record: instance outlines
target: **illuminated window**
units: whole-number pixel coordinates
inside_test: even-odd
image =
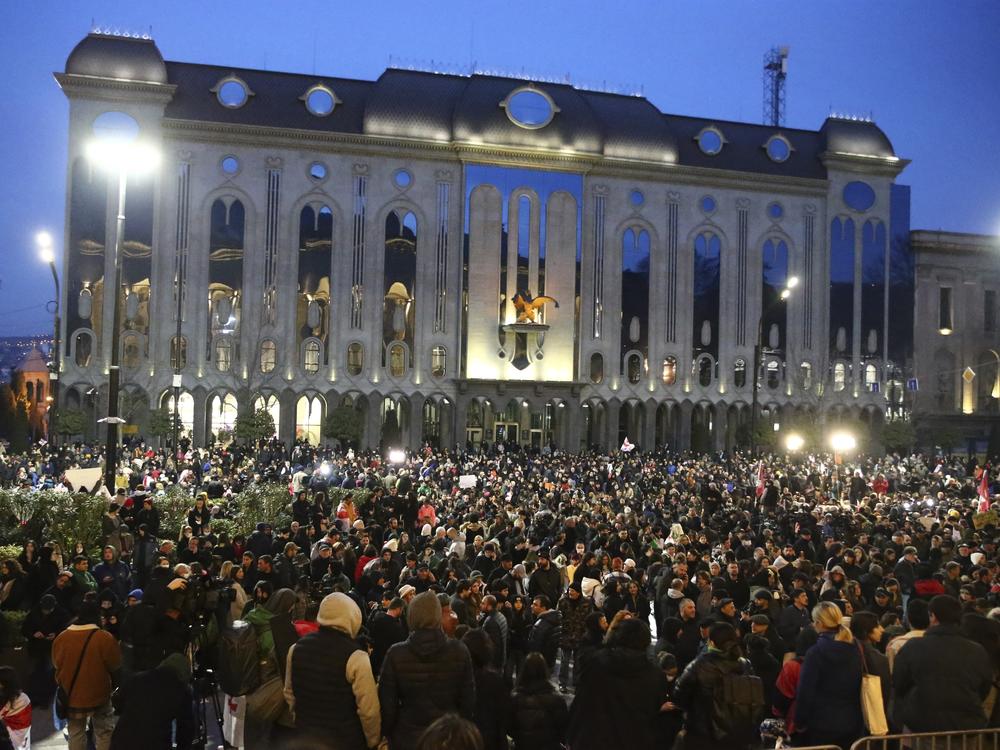
[[[232,363],[232,344],[226,337],[221,337],[216,340],[215,349],[215,365],[217,370],[221,372],[226,372],[230,371]]]
[[[677,367],[677,359],[673,356],[668,356],[663,359],[661,376],[663,384],[667,386],[672,386],[676,383]]]
[[[713,363],[711,358],[707,356],[703,356],[696,361],[696,365],[698,380],[699,384],[704,387],[711,385],[713,378]]]
[[[348,373],[353,376],[359,375],[362,371],[364,364],[364,352],[361,343],[354,342],[349,345],[347,351],[347,365]]]
[[[122,366],[126,368],[134,368],[138,367],[140,358],[140,343],[139,338],[135,335],[125,335],[122,340],[122,350],[121,354],[122,360]]]
[[[437,378],[445,376],[446,371],[447,355],[445,347],[441,346],[436,346],[432,348],[431,357],[431,372],[432,376]]]
[[[833,375],[834,391],[844,391],[846,384],[846,365],[842,362],[838,362],[834,364]]]
[[[780,369],[779,362],[775,360],[771,360],[767,362],[766,369],[766,384],[769,389],[776,389],[780,384]]]
[[[177,371],[181,371],[186,367],[187,347],[187,342],[185,337],[172,336],[170,342],[170,360],[171,368]]]
[[[954,331],[953,300],[952,287],[939,287],[939,331],[946,336]]]
[[[642,376],[643,364],[643,359],[638,353],[632,353],[627,358],[626,363],[626,367],[628,382],[632,384],[638,384]]]
[[[393,377],[402,377],[406,369],[406,353],[404,347],[400,344],[394,344],[389,348],[388,357],[390,375]]]
[[[318,397],[302,396],[298,401],[296,407],[296,439],[307,441],[313,445],[318,445],[321,437],[321,428],[323,417],[323,403]]]
[[[735,360],[733,368],[733,374],[734,386],[737,388],[743,388],[746,384],[746,360],[739,358]]]
[[[812,365],[806,361],[800,364],[800,372],[799,385],[802,390],[810,390],[812,386]]]
[[[272,340],[264,340],[261,345],[259,366],[262,373],[270,373],[276,368],[276,343]]]
[[[865,383],[866,389],[871,390],[871,387],[878,382],[878,370],[874,364],[867,364],[865,368]]]
[[[314,373],[319,370],[320,346],[318,342],[314,340],[310,340],[305,343],[303,353],[303,369],[308,373]]]

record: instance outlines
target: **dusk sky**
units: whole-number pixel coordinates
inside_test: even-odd
[[[871,115],[891,140],[898,155],[913,161],[898,180],[912,186],[912,227],[994,234],[1000,233],[1000,4],[994,0],[955,0],[728,2],[658,0],[610,3],[597,0],[478,2],[368,2],[228,0],[98,1],[7,0],[0,49],[3,77],[0,83],[0,149],[8,172],[0,191],[0,337],[51,331],[52,319],[44,305],[52,296],[51,274],[37,258],[33,237],[42,228],[55,234],[60,255],[64,220],[68,103],[52,76],[93,25],[152,33],[165,59],[375,80],[389,64],[430,68],[432,59],[453,72],[471,65],[517,75],[568,79],[575,84],[639,90],[664,112],[754,122],[762,118],[762,56],[773,45],[790,45],[786,125],[817,130],[830,112]]]

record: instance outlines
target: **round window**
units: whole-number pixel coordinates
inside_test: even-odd
[[[92,128],[94,136],[101,140],[109,140],[132,141],[138,137],[140,130],[139,123],[132,116],[120,111],[109,111],[101,114],[94,120]]]
[[[852,209],[859,211],[865,211],[869,209],[874,205],[876,198],[875,191],[869,184],[859,181],[853,181],[844,186],[842,197],[845,204]]]
[[[240,162],[234,155],[226,155],[220,162],[220,166],[223,172],[228,175],[236,175],[240,170]]]
[[[716,209],[717,205],[715,199],[710,196],[704,196],[700,202],[700,209],[706,214],[712,214]]]
[[[773,220],[777,220],[783,218],[783,208],[780,204],[775,202],[770,204],[767,208],[767,213],[769,217]]]
[[[235,109],[243,106],[247,101],[249,97],[249,93],[245,84],[240,80],[234,78],[230,78],[223,81],[217,88],[217,98],[222,105],[228,108]]]
[[[325,165],[320,162],[313,162],[309,167],[308,171],[309,177],[313,180],[318,182],[324,180],[327,175],[327,169]]]
[[[707,155],[713,156],[717,154],[721,151],[724,144],[724,140],[721,132],[714,128],[705,128],[696,138],[700,150]]]
[[[634,207],[638,207],[643,205],[645,201],[644,195],[641,191],[637,190],[633,190],[630,194],[630,202]]]
[[[405,169],[398,169],[393,175],[393,181],[396,186],[401,189],[408,187],[412,182],[412,174]]]
[[[780,163],[786,161],[789,157],[791,153],[791,147],[788,141],[782,136],[774,135],[766,142],[766,151],[768,156],[772,161]]]
[[[557,111],[551,99],[546,94],[534,89],[527,88],[517,90],[509,95],[504,105],[509,118],[520,127],[531,129],[538,129],[550,123]]]
[[[330,115],[333,111],[337,103],[336,98],[332,91],[324,86],[314,86],[307,91],[304,98],[307,109],[312,114],[319,117],[324,117]]]

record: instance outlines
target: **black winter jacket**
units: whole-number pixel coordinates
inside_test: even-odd
[[[514,742],[515,750],[560,750],[568,723],[569,713],[566,703],[562,696],[556,693],[550,683],[540,685],[516,688],[512,695],[508,731]]]
[[[719,688],[725,674],[753,673],[749,663],[718,652],[710,651],[700,656],[688,665],[678,680],[673,692],[673,702],[686,712],[685,725],[687,732],[685,739],[685,747],[711,746],[726,747],[724,743],[714,740],[711,727],[715,690]]]
[[[991,687],[993,677],[990,659],[982,646],[964,637],[957,626],[936,625],[927,629],[923,637],[910,640],[896,655],[892,673],[895,692],[895,718],[913,732],[973,730],[987,727],[982,704]]]
[[[445,713],[454,712],[469,720],[473,719],[475,703],[475,685],[471,658],[467,649],[461,642],[448,639],[440,628],[414,630],[404,642],[393,645],[387,652],[379,681],[379,698],[381,706],[382,733],[389,738],[392,750],[413,750],[423,730]]]

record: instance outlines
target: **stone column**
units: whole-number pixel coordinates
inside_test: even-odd
[[[679,444],[676,450],[688,450],[691,446],[692,429],[691,428],[691,419],[694,408],[694,405],[687,401],[683,401],[680,406],[680,417]]]

